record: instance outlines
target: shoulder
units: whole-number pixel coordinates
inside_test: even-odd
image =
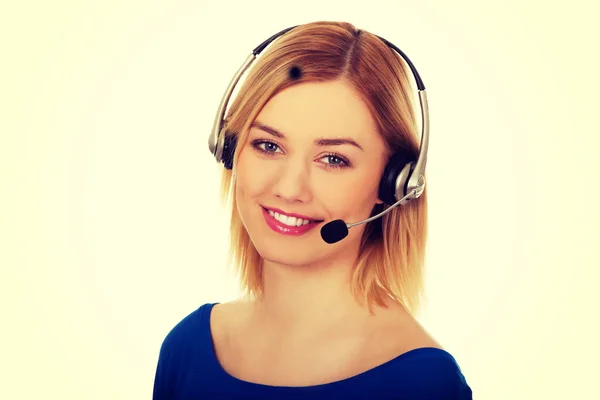
[[[171,353],[183,347],[188,351],[194,343],[202,344],[207,342],[203,339],[208,339],[213,340],[209,336],[221,337],[223,333],[230,327],[232,321],[241,321],[242,315],[239,311],[239,306],[245,304],[238,301],[233,301],[226,303],[206,303],[200,306],[188,314],[176,323],[169,331],[163,341],[161,348],[161,353]]]
[[[383,334],[377,338],[380,345],[384,343],[384,348],[387,354],[395,354],[394,358],[374,370],[376,380],[389,390],[401,393],[409,393],[416,398],[423,398],[457,400],[471,400],[473,396],[456,358],[447,350],[411,315],[405,312],[400,312],[389,319],[382,330]]]
[[[441,350],[445,350],[442,346],[423,326],[420,322],[400,305],[396,305],[387,309],[380,314],[379,322],[370,324],[372,328],[372,334],[370,335],[369,346],[373,351],[378,351],[383,353],[383,358],[388,357],[393,358],[416,349],[425,348],[435,348]]]
[[[449,352],[440,348],[431,348],[425,347],[412,350],[404,354],[396,360],[396,367],[391,371],[397,378],[401,376],[407,379],[402,379],[404,388],[407,392],[423,398],[457,400],[472,400],[472,392],[462,371],[454,356]]]
[[[201,306],[184,317],[171,328],[164,338],[160,347],[154,382],[153,399],[160,400],[174,398],[174,394],[186,367],[184,361],[193,359],[193,354],[201,352],[204,340],[205,331],[204,327],[206,315],[212,309],[213,304],[208,303]]]
[[[201,334],[203,330],[203,325],[211,309],[215,305],[212,303],[206,303],[191,312],[177,322],[167,333],[161,345],[161,355],[163,356],[173,352],[177,347],[185,347],[192,341],[198,340],[199,334]]]

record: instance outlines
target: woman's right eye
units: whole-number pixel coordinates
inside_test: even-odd
[[[276,153],[279,148],[280,147],[276,144],[272,142],[268,141],[254,141],[252,144],[253,147],[259,151],[265,153]]]

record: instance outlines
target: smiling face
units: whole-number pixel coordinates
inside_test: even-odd
[[[356,91],[344,80],[300,83],[278,93],[263,108],[254,122],[243,145],[238,148],[239,156],[235,167],[236,181],[236,198],[239,215],[256,249],[265,260],[287,265],[305,266],[314,265],[336,258],[356,257],[365,224],[351,228],[348,237],[335,244],[326,244],[319,234],[324,223],[337,219],[354,222],[368,218],[375,204],[380,202],[377,195],[377,189],[387,159],[384,140],[377,131],[376,125],[367,106]]]

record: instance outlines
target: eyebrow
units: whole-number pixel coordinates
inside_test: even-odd
[[[341,145],[348,144],[356,147],[364,151],[364,149],[353,139],[345,137],[340,137],[338,138],[319,138],[314,141],[315,144],[321,146],[328,146]],[[259,121],[254,121],[251,125],[251,127],[259,129],[276,137],[282,139],[286,138],[284,134],[278,130]]]

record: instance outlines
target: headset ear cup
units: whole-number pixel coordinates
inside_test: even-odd
[[[384,170],[380,183],[378,193],[380,199],[387,205],[392,205],[397,202],[396,195],[396,186],[398,178],[409,162],[409,160],[405,154],[399,153],[395,153],[390,159]],[[406,178],[404,182],[401,183],[405,188],[408,181]]]
[[[387,205],[393,205],[396,201],[395,197],[396,181],[398,176],[405,164],[406,158],[399,154],[394,154],[388,162],[385,168],[380,182],[378,194],[380,199]]]
[[[237,140],[237,135],[231,134],[227,134],[225,137],[223,150],[222,161],[226,169],[231,170],[233,167],[234,156],[236,148]]]

